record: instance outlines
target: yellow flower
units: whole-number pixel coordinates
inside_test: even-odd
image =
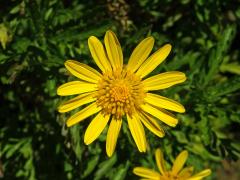
[[[69,72],[81,80],[66,83],[60,86],[57,90],[57,94],[61,96],[75,95],[79,94],[78,96],[62,104],[58,109],[59,113],[64,113],[86,104],[91,103],[69,118],[66,123],[68,127],[80,122],[93,114],[97,114],[90,123],[85,133],[84,141],[87,145],[93,142],[101,133],[111,118],[107,134],[106,145],[107,156],[111,156],[114,152],[117,140],[122,123],[122,119],[126,116],[130,131],[137,146],[140,152],[145,152],[147,145],[143,124],[151,131],[159,137],[164,137],[164,132],[158,122],[159,120],[172,127],[176,127],[178,120],[168,110],[184,113],[185,111],[184,107],[179,103],[167,98],[156,94],[150,93],[150,91],[161,90],[185,81],[186,77],[184,73],[175,71],[163,73],[144,79],[150,73],[162,62],[163,62],[170,52],[171,48],[170,44],[165,45],[149,57],[148,57],[153,47],[154,43],[153,37],[149,37],[140,42],[131,55],[127,65],[123,65],[123,56],[120,44],[115,34],[111,31],[107,31],[104,40],[105,48],[102,44],[96,37],[92,36],[88,39],[88,43],[91,54],[95,62],[100,69],[101,73],[86,65],[73,60],[66,60],[65,65]]]
[[[160,149],[155,150],[155,157],[157,164],[158,170],[159,168],[160,173],[150,169],[142,167],[138,167],[134,168],[133,173],[139,176],[149,180],[200,180],[205,177],[210,175],[211,174],[211,170],[210,169],[206,169],[192,176],[193,170],[194,169],[192,166],[183,168],[188,156],[188,152],[185,150],[180,153],[175,160],[173,164],[172,169],[168,171],[165,166],[164,161],[163,155]]]

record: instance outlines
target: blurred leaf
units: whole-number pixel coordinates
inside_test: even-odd
[[[6,63],[4,62],[10,57],[4,54],[0,54],[0,64]]]
[[[229,78],[226,82],[215,84],[217,85],[213,86],[209,89],[209,93],[211,96],[211,98],[216,97],[217,97],[229,94],[240,89],[240,76],[235,76],[237,77]]]
[[[7,41],[8,43],[11,39],[8,34],[8,30],[6,26],[4,24],[0,24],[0,42],[2,46],[3,49],[7,49],[6,48]]]
[[[97,165],[99,161],[99,156],[97,155],[88,160],[87,166],[83,173],[82,178],[83,178],[87,177],[91,172],[92,174],[92,172]]]
[[[231,63],[227,64],[222,64],[220,67],[220,71],[223,72],[229,72],[235,74],[240,75],[240,64],[236,63]]]
[[[208,83],[218,71],[225,54],[229,48],[234,37],[235,37],[236,31],[236,27],[234,26],[228,26],[224,31],[219,42],[218,43],[215,49],[212,50],[209,58],[208,65],[209,70],[204,78],[204,85],[207,85]]]
[[[105,176],[106,176],[107,172],[110,171],[110,170],[115,163],[117,162],[117,157],[115,153],[112,157],[107,160],[106,160],[99,164],[98,169],[95,174],[95,176],[94,180],[98,180]]]
[[[99,36],[105,33],[106,30],[110,27],[109,23],[104,23],[100,25],[100,29],[99,27],[93,27],[86,29],[88,30],[82,31],[80,30],[78,26],[74,27],[63,32],[61,32],[57,33],[53,38],[49,39],[54,42],[59,42],[63,41],[65,42],[74,41],[78,41],[88,39],[88,37],[89,37],[94,34],[94,36]]]
[[[120,166],[117,171],[115,175],[114,173],[114,177],[111,179],[116,180],[124,180],[127,174],[127,172],[129,168],[130,164],[128,160],[126,163],[126,164]]]

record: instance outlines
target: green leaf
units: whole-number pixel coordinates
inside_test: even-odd
[[[71,135],[72,139],[72,146],[74,147],[72,147],[78,160],[81,161],[82,157],[82,150],[80,142],[81,142],[80,133],[80,126],[74,125],[76,126],[73,126],[70,130]]]
[[[113,180],[124,180],[127,174],[128,168],[129,170],[130,163],[128,160],[127,163],[125,165],[121,165],[117,170],[116,174],[114,174]]]
[[[205,77],[204,78],[204,86],[206,86],[209,82],[209,81],[213,79],[214,75],[218,72],[222,61],[223,61],[225,53],[226,53],[230,46],[234,37],[235,37],[236,33],[236,26],[227,26],[224,32],[222,33],[221,38],[216,47],[216,48],[211,51],[210,56],[208,62],[208,69],[209,69]]]
[[[97,165],[99,160],[99,156],[97,155],[95,155],[95,156],[88,160],[87,166],[83,173],[82,178],[88,177],[87,176],[91,173],[92,173],[94,169]]]
[[[240,75],[240,64],[236,63],[231,63],[227,64],[222,64],[220,67],[220,71],[223,72],[229,72],[235,74]]]
[[[117,157],[115,153],[111,158],[105,161],[100,164],[99,163],[98,169],[95,174],[95,176],[94,180],[98,180],[105,176],[106,175],[108,171],[110,171],[114,164],[117,162]]]
[[[225,81],[226,82],[219,83],[214,86],[212,86],[209,90],[209,95],[212,97],[210,98],[217,97],[218,97],[229,94],[236,91],[240,89],[240,76],[236,76],[236,77],[231,78]]]
[[[7,59],[9,59],[9,56],[4,54],[0,54],[0,64],[4,64]]]
[[[105,33],[106,30],[109,29],[110,25],[111,24],[107,23],[108,22],[102,24],[97,27],[92,27],[84,31],[79,31],[79,27],[78,26],[70,28],[69,28],[63,32],[60,32],[58,33],[50,39],[51,41],[56,42],[63,42],[61,41],[67,42],[76,41],[85,40],[89,38],[89,37],[93,35],[95,36],[99,36]]]
[[[18,143],[13,145],[14,144],[9,144],[4,147],[3,152],[5,155],[6,153],[6,158],[9,158],[13,156],[15,152],[16,154],[17,155],[16,151],[17,152],[18,152],[22,145],[23,146],[25,142],[25,139],[20,139]]]

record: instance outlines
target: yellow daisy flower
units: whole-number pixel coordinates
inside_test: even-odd
[[[194,168],[192,166],[183,168],[188,156],[188,152],[185,150],[180,153],[175,160],[173,164],[172,169],[168,171],[165,166],[165,161],[163,157],[163,155],[160,149],[155,150],[155,157],[157,164],[158,170],[159,168],[160,173],[150,169],[142,167],[138,167],[134,168],[133,173],[147,180],[200,180],[207,176],[211,175],[211,171],[210,169],[206,169],[194,175],[192,175],[193,171]]]
[[[69,118],[66,123],[68,127],[80,122],[92,115],[97,114],[90,123],[84,135],[84,141],[87,145],[93,142],[101,133],[111,119],[107,134],[106,145],[107,156],[111,156],[114,151],[121,126],[123,117],[126,116],[130,131],[137,146],[140,152],[145,152],[147,145],[143,124],[151,131],[159,137],[164,137],[164,132],[158,123],[158,119],[171,127],[175,127],[178,121],[168,110],[184,113],[185,111],[184,107],[179,103],[165,97],[156,94],[150,93],[150,91],[161,90],[185,81],[186,77],[184,73],[175,71],[163,73],[144,79],[150,73],[162,62],[163,62],[170,52],[171,48],[170,44],[165,45],[149,57],[148,57],[153,47],[154,43],[153,37],[149,37],[140,42],[130,57],[127,65],[123,65],[123,53],[119,42],[115,34],[111,31],[107,31],[104,38],[104,47],[100,40],[93,36],[88,39],[89,48],[94,61],[100,69],[101,73],[86,65],[73,60],[67,60],[64,64],[70,73],[81,80],[66,83],[60,86],[57,90],[57,94],[61,96],[66,96],[79,94],[78,96],[60,105],[58,109],[59,113],[64,113],[86,104],[91,103]]]

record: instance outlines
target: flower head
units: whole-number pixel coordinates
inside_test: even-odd
[[[147,145],[143,124],[151,131],[159,137],[164,137],[164,132],[158,122],[159,120],[168,125],[174,127],[178,122],[175,116],[166,110],[169,110],[182,113],[186,111],[183,106],[177,102],[162,96],[156,94],[150,93],[150,91],[161,90],[185,81],[186,77],[184,73],[174,71],[163,73],[144,79],[150,73],[162,62],[163,62],[170,52],[171,48],[170,44],[165,45],[149,57],[148,57],[153,47],[154,41],[153,37],[149,37],[143,40],[134,50],[128,61],[127,65],[123,65],[123,56],[120,44],[115,34],[111,31],[107,31],[104,40],[105,48],[99,39],[93,36],[88,39],[89,48],[93,59],[101,71],[100,72],[82,63],[72,60],[66,60],[65,65],[70,73],[81,80],[66,83],[60,86],[57,90],[57,94],[61,96],[75,95],[79,94],[78,96],[60,105],[58,109],[60,113],[64,113],[86,104],[91,103],[72,116],[67,121],[67,126],[69,127],[83,120],[92,115],[97,114],[90,123],[86,131],[84,138],[85,145],[93,142],[101,133],[110,120],[111,121],[107,133],[106,150],[109,157],[113,154],[121,127],[123,118],[127,117],[129,128],[135,142],[140,152],[145,152]]]
[[[192,166],[183,168],[188,156],[188,152],[185,150],[180,153],[177,157],[174,162],[171,170],[167,170],[165,166],[165,162],[163,156],[163,155],[160,149],[155,150],[155,157],[158,169],[159,169],[160,173],[150,169],[142,167],[138,167],[134,168],[133,173],[141,177],[151,180],[200,180],[207,176],[211,175],[211,171],[210,169],[206,169],[192,176],[194,168]]]

